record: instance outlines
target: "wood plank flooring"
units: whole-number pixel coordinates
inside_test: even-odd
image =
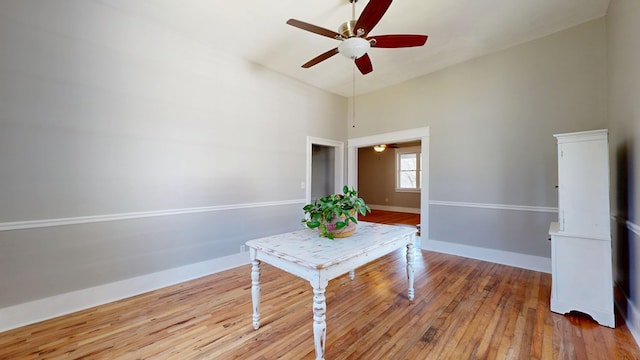
[[[553,314],[549,309],[551,275],[542,273],[448,255],[422,251],[416,257],[415,302],[410,302],[407,298],[404,251],[397,251],[356,270],[356,278],[352,281],[346,275],[330,281],[327,290],[327,329],[326,359],[640,359],[640,351],[620,317],[617,329],[603,327],[582,316]],[[304,359],[314,359],[312,324],[312,291],[308,283],[267,264],[262,265],[261,329],[253,331],[251,318],[250,265],[243,266],[177,285],[6,332],[0,334],[0,359]]]
[[[364,221],[395,225],[408,225],[415,226],[420,223],[420,214],[406,213],[394,212],[390,211],[378,210],[374,210],[365,216],[359,215],[359,219]]]

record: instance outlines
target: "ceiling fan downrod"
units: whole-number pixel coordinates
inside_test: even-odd
[[[352,20],[355,21],[355,3],[359,0],[348,0],[351,2],[352,6]]]
[[[357,20],[355,16],[355,3],[359,0],[348,0],[352,5],[352,19],[344,23],[338,28],[338,32],[341,36],[341,38],[337,38],[338,40],[342,40],[353,37],[362,37],[365,33],[364,29],[360,28],[361,29],[356,29]]]

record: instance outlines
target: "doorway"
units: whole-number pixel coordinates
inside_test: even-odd
[[[335,186],[335,148],[330,146],[312,144],[312,158],[311,181],[311,199],[313,200],[327,196],[333,193]]]
[[[307,137],[307,154],[306,195],[306,202],[309,203],[314,199],[329,195],[333,193],[341,193],[344,182],[344,143],[339,141],[311,137]]]
[[[428,230],[429,212],[429,153],[430,131],[429,127],[419,128],[382,134],[364,137],[349,139],[348,144],[347,162],[348,166],[348,186],[356,186],[358,183],[358,149],[364,147],[368,147],[382,144],[397,143],[413,141],[419,141],[422,153],[422,175],[420,178],[420,211],[421,237],[429,238]]]

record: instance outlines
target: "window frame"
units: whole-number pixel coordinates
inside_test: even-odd
[[[421,183],[422,161],[422,149],[418,146],[413,146],[415,147],[397,148],[395,150],[395,192],[413,192],[417,193],[421,192]],[[416,172],[416,188],[400,187],[401,169],[401,156],[406,154],[416,154],[417,158],[416,167],[415,174]]]

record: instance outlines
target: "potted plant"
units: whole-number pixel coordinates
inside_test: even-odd
[[[359,213],[364,215],[372,210],[365,203],[363,199],[359,197],[356,190],[345,185],[343,188],[343,194],[333,194],[316,200],[304,206],[303,210],[306,216],[302,221],[310,229],[318,228],[320,236],[332,239],[336,237],[346,237],[353,234],[357,223],[356,214]]]

